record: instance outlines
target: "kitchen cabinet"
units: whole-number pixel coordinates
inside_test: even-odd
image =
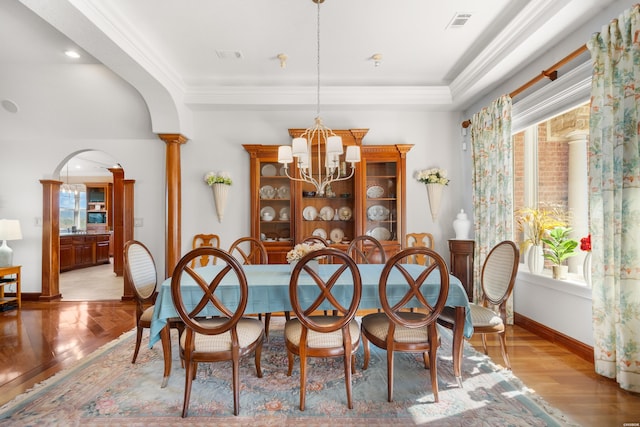
[[[60,235],[60,272],[103,264],[108,264],[110,261],[109,255],[110,233],[95,233],[91,234],[81,233]]]

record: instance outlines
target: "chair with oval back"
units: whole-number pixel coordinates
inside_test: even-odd
[[[201,247],[186,254],[177,264],[172,275],[171,284],[171,293],[177,312],[185,324],[185,330],[180,339],[180,354],[186,366],[184,400],[182,414],[183,418],[187,416],[192,383],[196,376],[197,364],[203,362],[231,361],[234,408],[234,415],[239,415],[240,399],[239,361],[242,356],[254,353],[257,376],[262,377],[260,362],[264,332],[262,322],[257,319],[243,316],[248,300],[248,284],[243,268],[235,258],[222,249],[210,247]],[[226,307],[219,297],[220,285],[227,276],[231,276],[229,282],[238,285],[238,301],[231,307]],[[203,290],[203,296],[199,302],[183,300],[181,288],[187,282],[193,282]],[[204,256],[218,258],[218,267],[215,271],[204,269],[194,269],[190,267],[191,261]],[[225,293],[231,289],[225,285]]]
[[[215,234],[196,234],[193,239],[192,246],[192,250],[200,247],[213,247],[220,248],[220,237]],[[198,260],[194,259],[191,266],[192,268],[196,266],[196,264],[201,267],[211,264],[215,265],[217,260],[215,258],[211,259],[208,257],[203,257]]]
[[[294,355],[298,355],[300,360],[300,410],[304,410],[306,393],[307,357],[344,357],[344,369],[348,408],[353,409],[352,397],[351,376],[355,371],[355,354],[360,344],[360,330],[355,318],[362,292],[362,281],[357,265],[346,253],[335,248],[326,248],[306,255],[298,261],[291,275],[289,291],[292,308],[297,317],[286,322],[284,331],[288,360],[288,377],[293,373]],[[326,281],[308,264],[318,256],[329,256],[339,260],[340,264],[321,265],[319,269],[328,268],[337,268]],[[306,293],[313,284],[317,285],[314,301],[308,304],[304,302],[309,295],[302,296],[302,292]],[[324,302],[324,309],[334,309],[339,315],[331,316],[319,314]],[[348,277],[348,289],[338,285],[339,279]],[[345,296],[346,300],[341,302],[339,295]]]
[[[487,355],[486,334],[498,334],[503,358],[507,369],[511,369],[507,348],[505,332],[506,318],[506,303],[513,290],[518,269],[519,259],[519,251],[517,245],[511,241],[502,241],[493,247],[485,259],[482,269],[480,280],[482,291],[481,300],[476,304],[470,303],[470,310],[474,332],[481,334],[484,351]],[[451,307],[445,307],[438,320],[439,324],[452,330],[455,322],[455,315]]]
[[[365,315],[362,319],[362,329],[364,353],[364,369],[368,368],[370,356],[369,342],[387,351],[387,371],[388,401],[393,402],[393,372],[394,352],[423,353],[424,364],[430,368],[431,386],[435,402],[439,402],[437,375],[437,351],[439,341],[436,322],[445,305],[449,288],[449,273],[444,259],[437,252],[425,247],[415,247],[402,250],[390,258],[383,268],[379,282],[379,295],[383,312]],[[408,286],[405,294],[390,298],[387,289],[387,282],[391,275],[405,280]],[[421,289],[431,274],[437,274],[440,286],[437,294],[428,299]],[[429,265],[418,266],[407,266],[407,258],[418,254],[429,259]],[[420,271],[413,271],[418,267]]]
[[[144,328],[150,328],[153,314],[157,283],[157,273],[154,259],[147,247],[142,243],[136,240],[128,240],[123,247],[124,257],[124,277],[125,283],[128,283],[133,292],[136,303],[136,343],[132,363],[135,363],[139,351]],[[180,332],[184,329],[180,320],[176,318],[168,320],[171,328],[176,328]]]

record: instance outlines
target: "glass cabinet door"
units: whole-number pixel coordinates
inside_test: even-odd
[[[259,208],[259,226],[260,238],[267,246],[273,242],[290,242],[292,238],[291,182],[284,172],[283,166],[275,161],[260,161],[258,166],[259,168],[258,186]]]
[[[368,161],[366,164],[366,173],[365,232],[366,234],[375,238],[380,241],[398,241],[399,237],[398,222],[398,177],[397,162],[393,161]]]

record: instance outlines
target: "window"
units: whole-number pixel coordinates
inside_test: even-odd
[[[573,108],[563,113],[528,127],[513,135],[514,157],[514,212],[526,207],[549,206],[558,206],[570,212],[573,231],[572,237],[578,241],[588,233],[587,145],[589,126],[589,104],[585,103]],[[582,265],[585,254],[577,248],[577,255],[568,259],[569,272],[574,274],[571,278],[582,280]],[[523,239],[521,235],[517,235],[516,240],[520,244]],[[521,262],[525,262],[525,256],[521,256]]]
[[[86,187],[81,184],[72,185],[72,191],[60,191],[59,196],[59,201],[60,213],[59,217],[60,231],[69,232],[73,230],[86,230],[86,209],[87,205],[86,194]]]

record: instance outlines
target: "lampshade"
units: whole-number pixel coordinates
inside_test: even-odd
[[[293,161],[292,151],[290,146],[279,146],[278,149],[278,162],[281,163],[285,164],[292,163]]]
[[[360,152],[360,148],[357,146],[348,146],[346,152],[345,161],[353,164],[361,161]]]
[[[331,154],[335,154],[339,155],[343,154],[343,148],[342,141],[341,137],[337,136],[330,136],[327,138],[326,145],[326,152],[328,155]]]
[[[306,138],[301,137],[297,137],[292,140],[292,152],[293,156],[298,157],[308,154],[307,142]]]
[[[22,239],[21,230],[19,220],[0,219],[0,238],[3,242],[0,248],[0,267],[13,266],[13,250],[5,243],[9,240],[18,240]]]
[[[19,220],[0,219],[0,240],[21,240],[22,238],[21,230]]]

